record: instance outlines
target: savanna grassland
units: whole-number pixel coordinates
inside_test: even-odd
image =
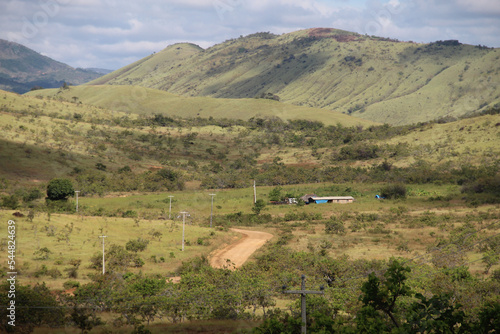
[[[295,106],[267,99],[218,100],[204,97],[190,99],[151,89],[109,85],[96,87],[66,87],[22,95],[0,92],[0,125],[1,219],[16,221],[16,269],[19,273],[19,299],[26,303],[26,314],[19,308],[18,319],[25,331],[50,332],[141,332],[189,331],[198,326],[200,332],[297,331],[300,326],[299,306],[295,297],[282,295],[282,286],[297,288],[303,273],[311,290],[324,286],[324,296],[308,298],[309,332],[350,332],[366,327],[372,332],[415,331],[424,323],[472,332],[493,326],[499,293],[500,202],[499,161],[500,119],[497,108],[486,109],[473,117],[397,126],[384,125],[327,111]],[[234,227],[265,231],[275,236],[241,268],[210,268],[210,252],[241,237],[229,228]],[[269,202],[313,193],[319,196],[354,196],[354,204],[273,205]],[[48,186],[53,179],[67,179],[72,187],[64,200],[46,200]],[[106,275],[102,275],[102,235],[106,235]],[[186,211],[185,250],[181,251],[182,211]],[[203,114],[205,108],[226,108],[223,114]],[[254,204],[252,184],[255,179],[258,202]],[[391,306],[381,302],[389,295],[395,299]],[[8,251],[8,238],[2,237],[2,250]],[[79,190],[78,213],[73,190]],[[215,194],[213,211],[209,194]],[[213,212],[213,228],[208,226]]]

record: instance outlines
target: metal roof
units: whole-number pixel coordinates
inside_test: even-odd
[[[327,197],[311,197],[311,199],[316,200],[353,200],[355,199],[351,196],[329,196]]]

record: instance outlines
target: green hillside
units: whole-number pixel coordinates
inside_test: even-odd
[[[256,99],[226,99],[182,97],[161,91],[134,86],[105,86],[72,87],[58,90],[42,90],[23,95],[4,92],[0,94],[0,141],[0,174],[7,182],[3,188],[8,194],[21,184],[42,185],[53,177],[71,177],[90,193],[104,194],[115,191],[155,191],[183,185],[196,188],[247,188],[249,180],[256,179],[263,185],[290,184],[355,180],[422,182],[457,182],[465,170],[478,168],[484,171],[495,171],[498,165],[500,120],[497,113],[446,123],[432,123],[413,126],[395,126],[381,125],[326,110],[295,106],[275,101]],[[158,170],[168,169],[180,177],[168,176],[166,183],[157,182]]]
[[[377,123],[353,117],[333,111],[323,109],[292,105],[267,99],[219,99],[207,97],[188,97],[175,95],[164,91],[136,86],[122,86],[108,85],[94,86],[82,85],[64,90],[60,89],[40,90],[27,93],[28,96],[52,97],[61,101],[73,102],[77,101],[87,105],[91,105],[117,111],[142,115],[162,114],[170,116],[189,118],[199,117],[204,118],[214,117],[218,119],[223,118],[247,120],[253,117],[278,117],[283,120],[304,119],[321,122],[327,125],[341,124],[345,126],[353,126],[357,125],[369,126]]]
[[[494,49],[461,44],[455,41],[448,41],[425,44],[402,42],[326,28],[304,30],[279,36],[267,33],[259,33],[227,41],[204,50],[191,44],[174,44],[161,51],[88,84],[135,85],[159,89],[185,96],[206,96],[222,98],[252,98],[263,93],[271,93],[279,96],[284,103],[327,109],[379,122],[394,124],[407,124],[432,120],[444,117],[455,117],[473,113],[500,103],[499,84],[500,80],[499,51]]]
[[[37,52],[19,44],[0,39],[0,89],[21,93],[29,91],[34,87],[53,88],[62,86],[64,82],[76,85],[81,84],[100,77],[102,74],[90,70],[78,69],[73,68],[67,65],[42,55]]]

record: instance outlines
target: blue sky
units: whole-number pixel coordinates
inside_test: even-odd
[[[75,67],[94,67],[117,69],[176,42],[191,42],[206,48],[228,39],[263,31],[279,34],[312,27],[330,27],[366,34],[394,38],[404,41],[427,42],[449,39],[459,39],[462,43],[500,47],[500,0],[140,0],[2,0],[0,4],[0,38],[20,43],[52,58]]]

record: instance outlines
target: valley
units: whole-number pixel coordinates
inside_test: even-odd
[[[15,265],[2,264],[2,277],[15,268],[17,275],[18,324],[22,332],[101,333],[244,333],[297,332],[301,329],[299,299],[281,291],[300,287],[302,274],[311,290],[323,289],[324,296],[307,296],[308,332],[355,333],[366,327],[376,333],[415,332],[423,323],[471,332],[487,332],[498,323],[500,287],[500,125],[497,50],[443,41],[424,45],[366,36],[333,29],[310,29],[282,35],[259,33],[226,41],[205,50],[190,43],[177,44],[83,85],[35,90],[22,95],[0,90],[0,220],[15,222]],[[307,204],[299,198],[307,194],[318,196],[353,196],[353,203]],[[1,284],[0,302],[7,306],[9,285]],[[5,255],[13,248],[6,233],[0,243]],[[389,309],[385,303],[389,295],[395,301]],[[6,328],[4,316],[0,328]]]

